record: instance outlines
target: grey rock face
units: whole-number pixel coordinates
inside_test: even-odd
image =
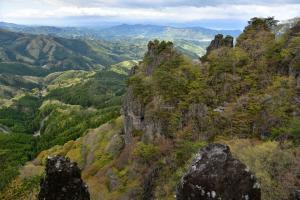
[[[177,200],[210,200],[214,199],[231,200],[261,200],[261,194],[260,186],[255,177],[243,163],[232,157],[229,147],[221,144],[210,144],[199,151],[195,159],[185,175],[182,178],[178,186],[176,196]]]
[[[123,148],[124,146],[124,140],[119,134],[115,134],[111,139],[106,149],[105,148],[105,152],[106,152],[114,156],[118,155]]]
[[[131,143],[131,139],[133,135],[133,131],[136,130],[143,130],[144,123],[143,122],[145,114],[144,109],[145,111],[145,106],[143,105],[134,97],[132,89],[130,87],[127,89],[127,93],[125,97],[123,105],[124,119],[125,144],[127,144]]]
[[[153,116],[147,106],[139,102],[137,98],[133,94],[132,89],[129,87],[127,91],[127,94],[124,100],[123,106],[124,116],[124,124],[125,140],[125,144],[129,144],[133,136],[134,132],[143,131],[143,140],[148,141],[153,141],[154,138],[161,137],[166,129],[167,124],[165,120],[168,119],[161,119],[156,116]],[[166,109],[170,109],[171,106],[167,106],[163,104],[160,100],[155,97],[154,98],[151,103],[162,110]]]
[[[125,143],[126,145],[130,143],[132,138],[135,131],[141,131],[144,133],[143,140],[153,140],[153,138],[161,136],[165,125],[164,121],[152,115],[146,105],[142,103],[134,96],[132,88],[129,85],[123,104],[124,123]],[[173,48],[173,44],[169,42],[163,42],[153,41],[155,42],[150,41],[148,45],[148,50],[145,56],[145,61],[137,67],[132,68],[130,75],[135,75],[138,71],[146,76],[151,76],[156,67],[158,67],[164,62],[166,62],[177,54]],[[168,109],[172,106],[162,104],[159,98],[153,97],[152,103],[154,107],[158,107],[162,110],[164,109]]]
[[[293,76],[296,78],[298,87],[300,84],[300,71],[299,67],[300,63],[300,52],[299,48],[293,48],[289,47],[293,44],[293,40],[297,38],[300,38],[300,22],[297,23],[297,24],[290,29],[288,33],[288,37],[287,41],[285,45],[286,46],[290,49],[292,56],[289,56],[284,59],[284,61],[283,66],[288,65],[289,67],[289,75]]]
[[[125,143],[127,145],[131,143],[132,137],[137,133],[142,132],[142,140],[149,142],[161,137],[172,137],[174,131],[182,129],[190,122],[192,121],[194,131],[200,132],[206,129],[205,124],[206,124],[205,117],[207,114],[207,107],[204,105],[196,104],[191,105],[188,109],[182,111],[179,115],[179,119],[174,123],[178,123],[170,125],[170,119],[162,115],[154,114],[156,110],[161,113],[172,113],[176,108],[176,102],[167,102],[161,98],[163,97],[153,95],[147,103],[142,103],[135,95],[131,86],[129,85],[123,104]],[[149,42],[147,52],[144,60],[139,66],[132,68],[130,75],[134,75],[137,73],[141,73],[145,76],[152,76],[152,73],[165,62],[172,61],[178,55],[174,49],[172,43],[164,42],[159,43],[156,41],[152,42]],[[205,134],[202,134],[206,138]]]
[[[45,177],[41,180],[40,187],[41,188],[38,197],[39,200],[89,200],[90,197],[87,186],[81,179],[81,171],[75,162],[70,162],[70,160],[60,156],[53,157],[49,157],[47,160],[46,169],[46,173]]]
[[[114,173],[112,169],[109,169],[106,174],[106,176],[108,180],[108,188],[110,192],[114,191],[115,190],[119,187],[120,183],[118,176]]]
[[[227,35],[224,39],[222,34],[219,34],[215,36],[214,40],[212,40],[210,44],[207,48],[207,54],[208,54],[213,50],[223,47],[231,47],[229,48],[233,47],[233,37],[228,35]]]
[[[154,167],[156,168],[151,169],[147,175],[144,181],[143,190],[142,199],[145,200],[152,200],[153,198],[153,191],[155,184],[155,179],[158,177],[160,169],[159,167]]]
[[[295,200],[300,200],[300,189],[298,190],[296,190],[295,193]]]
[[[164,41],[160,43],[157,41],[150,41],[148,44],[148,50],[146,54],[145,55],[150,61],[147,65],[145,72],[147,76],[152,75],[153,72],[155,68],[159,66],[159,65],[172,57],[176,53],[173,47],[173,43],[169,42],[164,42]]]

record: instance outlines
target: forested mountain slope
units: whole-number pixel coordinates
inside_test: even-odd
[[[227,35],[227,34],[232,35],[236,37],[240,34],[240,30],[216,30],[199,27],[185,27],[181,28],[166,26],[142,25],[139,24],[135,25],[130,25],[125,24],[121,25],[108,28],[101,30],[97,35],[101,38],[106,40],[115,41],[123,41],[125,37],[127,41],[133,44],[138,44],[143,45],[145,48],[149,40],[153,40],[155,39],[171,41],[174,43],[176,49],[183,54],[195,59],[205,54],[205,49],[208,45],[211,40],[215,35],[219,33]]]
[[[5,91],[3,93],[8,96],[4,102],[0,109],[0,159],[1,163],[0,168],[0,191],[18,174],[18,168],[27,161],[32,159],[41,151],[52,147],[56,145],[61,145],[71,140],[74,140],[83,135],[88,129],[95,128],[119,116],[122,98],[125,92],[125,81],[127,76],[123,74],[119,74],[109,70],[95,71],[72,70],[70,71],[58,72],[52,73],[45,77],[30,77],[5,74],[1,74],[1,88],[12,90],[12,94]],[[16,91],[18,95],[14,96]]]
[[[1,22],[0,25],[1,28],[13,31],[35,34],[43,34],[66,38],[78,38],[90,40],[104,40],[112,42],[116,42],[120,45],[125,46],[129,45],[138,47],[143,49],[142,52],[146,52],[148,41],[156,39],[173,41],[177,50],[184,54],[196,59],[205,54],[205,49],[214,35],[218,34],[231,35],[236,37],[242,32],[239,30],[216,30],[199,27],[183,27],[181,28],[168,26],[148,25],[137,24],[133,25],[124,24],[106,28],[96,27],[62,27],[40,26],[27,26]],[[139,58],[143,58],[141,54]]]
[[[86,70],[99,69],[126,60],[138,59],[142,55],[136,46],[125,45],[100,41],[95,41],[75,39],[69,39],[43,35],[33,35],[29,34],[12,32],[2,29],[0,31],[0,73],[10,73],[20,75],[42,76],[57,71],[61,71],[73,69],[81,69]]]
[[[216,30],[207,28],[199,27],[181,27],[183,28],[168,26],[150,25],[136,24],[132,25],[126,24],[108,27],[99,27],[95,26],[87,27],[64,27],[42,26],[31,26],[21,25],[10,23],[0,22],[0,28],[10,30],[15,32],[19,32],[35,34],[42,34],[62,37],[69,38],[85,38],[104,39],[111,40],[125,38],[155,38],[168,37],[174,39],[187,39],[207,40],[218,34],[231,35],[236,37],[242,32],[239,30]]]
[[[38,191],[38,179],[43,173],[43,167],[47,156],[58,154],[69,157],[80,165],[84,181],[88,184],[92,199],[171,199],[175,199],[176,188],[179,181],[197,150],[209,142],[218,142],[228,144],[234,155],[249,167],[256,175],[261,187],[262,199],[269,200],[293,199],[300,182],[298,175],[300,161],[299,138],[299,52],[300,23],[296,25],[278,39],[272,31],[277,22],[272,18],[253,18],[238,39],[235,47],[228,45],[213,45],[225,43],[213,41],[211,51],[202,59],[202,63],[196,63],[178,53],[171,42],[150,41],[148,45],[148,50],[142,62],[131,70],[131,75],[128,81],[127,93],[124,99],[122,112],[123,116],[86,133],[86,135],[42,152],[34,160],[23,167],[19,176],[4,189],[1,198],[6,199],[20,199],[24,197],[34,198]],[[70,104],[70,100],[64,98],[60,100]]]

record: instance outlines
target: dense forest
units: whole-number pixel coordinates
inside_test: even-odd
[[[278,20],[270,18],[252,18],[233,44],[233,37],[217,35],[210,45],[205,55],[196,60],[181,52],[173,42],[155,40],[148,42],[147,51],[140,62],[132,60],[115,63],[109,67],[89,68],[52,72],[43,69],[37,74],[25,68],[17,74],[9,67],[5,68],[0,79],[0,94],[2,99],[0,113],[0,199],[35,199],[39,189],[39,178],[43,176],[45,161],[48,156],[57,155],[65,156],[77,162],[82,171],[82,178],[87,183],[92,199],[130,199],[134,198],[149,199],[174,199],[178,182],[200,148],[211,142],[225,143],[229,146],[234,156],[247,165],[255,174],[261,186],[262,199],[271,200],[290,200],[299,186],[300,135],[299,84],[300,56],[300,26],[299,22],[279,33]],[[55,42],[80,53],[82,47],[71,44],[76,40],[56,39]],[[87,49],[98,46],[97,42],[88,41]],[[36,70],[38,66],[32,66],[25,62],[28,68]],[[88,56],[94,59],[91,63],[97,63],[98,57]]]
[[[299,78],[299,70],[300,22],[281,34],[277,34],[278,26],[275,18],[253,18],[237,38],[235,45],[225,45],[224,38],[216,37],[206,54],[196,62],[177,51],[172,42],[154,40],[148,43],[148,49],[142,61],[130,70],[130,77],[127,79],[128,66],[113,65],[111,70],[94,71],[70,71],[51,74],[44,78],[42,87],[10,102],[10,106],[0,108],[2,129],[11,132],[0,136],[1,150],[1,185],[3,199],[20,199],[26,197],[35,199],[39,187],[37,179],[42,176],[46,158],[50,155],[63,155],[77,162],[82,170],[82,177],[88,185],[92,199],[148,198],[165,199],[174,199],[177,184],[199,148],[211,142],[217,142],[229,145],[233,155],[246,164],[255,174],[261,185],[262,199],[271,200],[291,199],[299,184],[298,172],[300,155]]]
[[[125,92],[125,82],[126,76],[110,71],[98,71],[100,72],[70,71],[51,74],[45,78],[44,82],[40,84],[40,90],[29,91],[12,101],[10,106],[4,106],[0,108],[0,129],[2,133],[0,135],[0,153],[1,166],[0,178],[1,176],[0,187],[1,191],[18,173],[19,167],[37,156],[41,151],[57,145],[61,145],[71,140],[74,140],[81,136],[89,129],[95,128],[119,116],[121,105],[121,99]],[[42,95],[42,87],[45,94]],[[85,81],[80,81],[82,77]]]

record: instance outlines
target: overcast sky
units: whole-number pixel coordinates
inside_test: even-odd
[[[95,25],[127,23],[132,24],[136,23],[190,26],[204,26],[212,28],[224,28],[231,29],[242,28],[249,19],[255,16],[261,17],[274,16],[280,20],[284,20],[300,16],[300,0],[205,0],[0,0],[0,21],[28,24],[55,25],[62,26]]]

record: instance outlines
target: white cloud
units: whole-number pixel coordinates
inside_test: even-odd
[[[212,21],[209,27],[222,27],[222,24],[217,25],[217,23],[223,20],[223,23],[231,22],[229,27],[237,27],[241,28],[245,25],[246,21],[255,16],[261,17],[274,16],[280,20],[289,19],[295,17],[300,16],[300,0],[205,0],[25,0],[0,0],[0,21],[4,21],[16,23],[29,24],[58,25],[64,26],[67,25],[82,25],[97,23],[141,23],[164,24],[193,24],[205,21]],[[241,25],[240,21],[244,22]]]
[[[190,6],[201,7],[206,6],[229,5],[246,5],[253,4],[258,5],[287,4],[295,4],[299,3],[299,0],[40,0],[45,2],[52,3],[69,5],[84,6],[105,6],[128,7],[141,7],[139,8],[154,7],[156,8],[161,7],[169,7],[186,6]],[[19,1],[17,0],[10,0],[13,1]],[[30,0],[33,1],[38,1],[36,0]]]
[[[35,9],[31,8],[18,9],[18,12],[12,12],[2,13],[1,19],[35,18],[54,18],[79,16],[77,17],[89,16],[110,17],[118,19],[139,20],[159,20],[179,22],[187,22],[206,19],[248,19],[254,16],[274,16],[278,19],[282,20],[292,18],[300,15],[300,4],[270,5],[272,6],[262,5],[231,5],[209,6],[195,7],[197,6],[181,6],[173,7],[151,8],[140,8],[118,7],[110,7],[106,6],[90,7],[68,6],[62,4],[54,8]]]

